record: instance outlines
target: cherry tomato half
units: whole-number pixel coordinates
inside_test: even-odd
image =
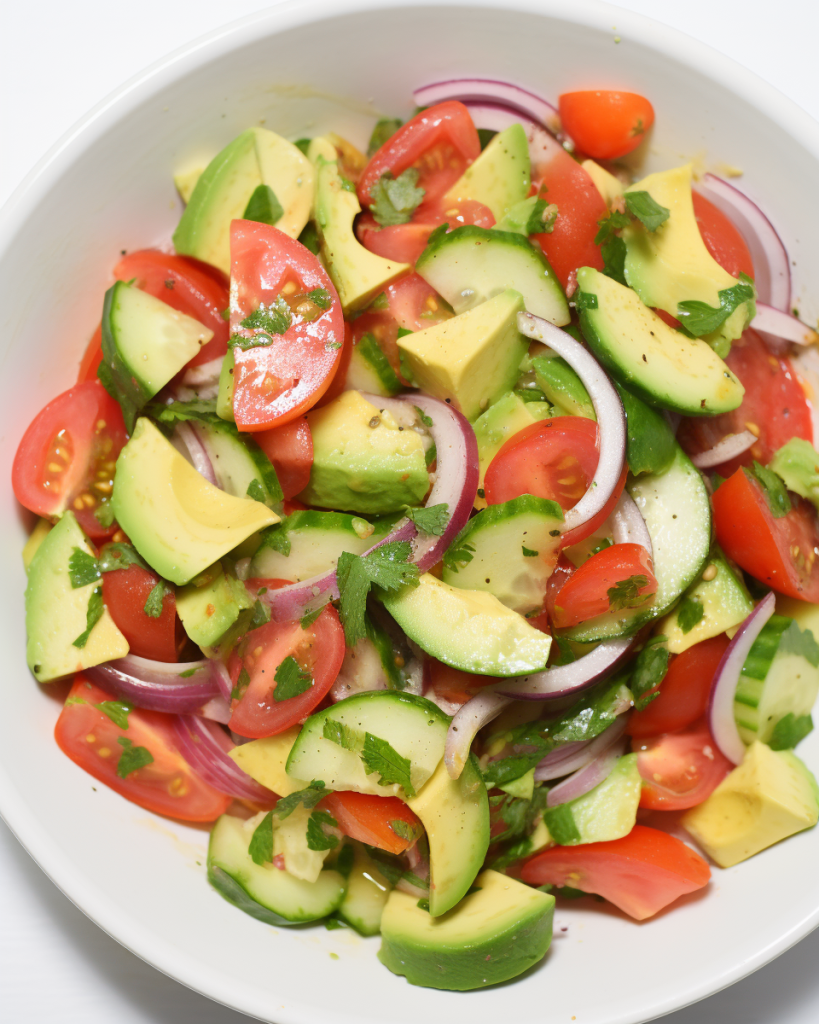
[[[612,610],[641,607],[656,592],[657,586],[651,556],[640,544],[623,543],[609,546],[595,553],[570,575],[557,592],[549,587],[547,601],[551,621],[556,629],[567,628]]]
[[[558,104],[563,129],[572,139],[580,151],[596,159],[617,159],[631,152],[640,145],[654,121],[654,110],[649,100],[639,94],[615,90],[585,90],[561,94]]]
[[[653,737],[634,738],[631,749],[638,753],[637,764],[643,782],[641,792],[640,806],[647,809],[675,811],[691,808],[706,800],[734,766],[716,747],[705,719],[701,719],[686,729]]]
[[[420,832],[422,827],[418,818],[403,801],[396,797],[385,797],[348,791],[330,793],[322,799],[319,806],[328,811],[337,821],[342,832],[354,839],[394,854],[402,854],[415,840],[400,837],[393,828],[393,823],[401,822]]]

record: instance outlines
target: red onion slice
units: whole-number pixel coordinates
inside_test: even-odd
[[[698,469],[708,469],[728,461],[740,455],[752,447],[757,440],[756,436],[747,430],[738,433],[727,435],[711,448],[690,458],[692,462]]]
[[[517,85],[497,80],[480,78],[472,79],[463,78],[438,82],[417,89],[413,94],[417,106],[429,106],[449,100],[458,100],[465,103],[486,101],[503,105],[524,114],[534,121],[548,126],[554,131],[559,131],[560,120],[557,108],[546,100]]]
[[[234,748],[232,740],[219,725],[199,717],[187,715],[178,715],[173,724],[174,732],[180,751],[187,762],[209,785],[221,792],[238,799],[243,799],[270,806],[276,802],[278,796],[255,781],[228,756],[228,751]]]
[[[804,324],[796,317],[787,312],[777,309],[772,306],[757,302],[756,309],[756,314],[751,326],[756,330],[802,346],[813,344],[819,340],[819,335],[816,331]]]
[[[719,750],[734,764],[738,764],[743,760],[746,748],[739,734],[735,719],[734,708],[735,694],[743,666],[752,646],[764,626],[775,611],[775,595],[771,591],[759,603],[745,620],[731,641],[722,658],[715,674],[709,698],[707,714],[711,734]]]
[[[585,766],[594,758],[594,753],[589,751],[592,741],[574,741],[561,746],[550,752],[536,767],[534,776],[536,781],[548,781],[561,778]]]
[[[583,691],[610,673],[631,647],[634,641],[632,636],[601,642],[594,650],[575,661],[565,665],[551,667],[542,672],[502,681],[492,685],[491,690],[513,699],[532,700],[547,700],[574,695]]]
[[[190,423],[182,422],[176,426],[175,434],[188,451],[190,460],[194,468],[211,484],[218,486],[214,469],[211,460],[204,445]]]
[[[220,693],[212,668],[212,663],[206,659],[183,663],[168,663],[155,661],[128,654],[123,658],[86,669],[86,674],[105,688],[114,692],[122,699],[138,707],[175,714],[192,712],[201,708]],[[190,676],[182,674],[190,672]]]
[[[637,505],[626,491],[623,491],[612,515],[612,529],[614,544],[631,543],[641,545],[653,559],[653,548],[651,538],[644,519]]]
[[[230,702],[233,689],[233,683],[226,666],[221,662],[214,659],[210,663],[214,680],[218,688],[219,693],[224,700]]]
[[[200,398],[215,397],[215,394],[206,396],[202,393],[203,389],[211,389],[216,388],[217,392],[224,356],[220,356],[206,363],[188,368],[182,376],[182,385],[198,392]]]
[[[581,526],[600,512],[612,496],[621,476],[626,453],[626,422],[622,403],[608,376],[591,354],[577,341],[565,332],[547,321],[530,313],[522,312],[517,315],[518,330],[527,337],[545,344],[568,362],[581,379],[593,403],[599,427],[599,456],[596,471],[587,491],[577,504],[566,512],[563,530],[564,534]]]
[[[612,726],[592,743],[606,738],[607,744],[600,748],[593,760],[550,790],[547,796],[547,807],[553,807],[581,797],[604,781],[611,773],[626,747],[627,741],[625,737],[619,736],[613,740],[606,736],[616,726]]]
[[[232,714],[229,700],[226,700],[221,694],[213,698],[200,708],[197,712],[201,717],[226,725],[230,722]]]
[[[511,701],[511,697],[484,690],[463,705],[453,718],[448,730],[445,747],[444,762],[451,779],[459,779],[468,758],[472,742],[478,731],[497,717]]]

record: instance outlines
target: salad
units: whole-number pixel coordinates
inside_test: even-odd
[[[323,924],[381,938],[380,961],[413,984],[462,991],[514,979],[548,952],[556,901],[594,896],[640,922],[709,884],[712,866],[729,867],[818,822],[819,786],[793,750],[808,733],[819,684],[819,456],[814,443],[810,350],[818,335],[793,310],[788,256],[770,220],[731,182],[680,165],[642,176],[619,162],[642,145],[655,117],[647,98],[614,90],[564,93],[557,106],[512,84],[472,78],[417,89],[415,116],[376,122],[366,155],[335,133],[292,142],[261,126],[247,129],[203,167],[181,168],[173,179],[185,205],[170,246],[122,253],[76,383],[48,404],[25,431],[13,465],[14,494],[39,519],[25,546],[27,661],[38,684],[67,684],[54,738],[71,761],[139,807],[183,821],[211,823],[207,876],[215,893],[267,925]]]

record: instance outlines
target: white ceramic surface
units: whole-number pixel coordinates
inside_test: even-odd
[[[818,311],[799,285],[819,279],[819,257],[810,248],[819,129],[809,118],[747,72],[689,39],[633,16],[598,4],[517,3],[499,13],[486,3],[434,5],[430,39],[415,5],[300,2],[283,6],[196,43],[105,103],[48,158],[7,209],[0,231],[0,356],[5,380],[26,382],[9,390],[0,413],[0,459],[6,480],[19,435],[33,412],[72,381],[79,353],[98,316],[99,298],[117,253],[166,238],[179,212],[169,172],[197,155],[209,156],[241,129],[263,118],[268,127],[293,136],[332,128],[364,141],[375,109],[406,114],[413,85],[450,74],[477,73],[511,78],[551,96],[568,87],[613,82],[651,94],[659,116],[649,164],[655,168],[697,154],[712,170],[727,162],[745,169],[744,187],[761,198],[782,229],[796,264],[796,300],[812,320]],[[771,959],[819,923],[818,833],[804,834],[728,872],[716,872],[710,892],[645,925],[636,925],[596,907],[560,909],[558,937],[546,961],[525,979],[476,995],[413,989],[381,968],[374,955],[377,944],[340,931],[269,929],[240,914],[209,889],[204,878],[205,833],[151,817],[99,786],[62,756],[50,738],[59,703],[32,684],[9,686],[0,729],[0,811],[51,878],[103,928],[145,959],[195,989],[265,1020],[298,1022],[447,1020],[460,1013],[481,1024],[503,1018],[611,1024],[646,1020],[714,992]],[[3,499],[0,556],[8,581],[2,597],[7,680],[28,682],[22,648],[21,518],[8,493]],[[355,36],[368,60],[352,63],[341,40]],[[799,752],[819,769],[819,741],[808,739]],[[413,61],[397,61],[392,42],[398,39]]]

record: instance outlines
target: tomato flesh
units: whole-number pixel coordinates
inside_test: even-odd
[[[735,766],[718,750],[705,720],[703,717],[685,729],[653,737],[634,738],[631,749],[638,754],[637,763],[643,782],[641,791],[640,806],[647,809],[674,811],[691,808],[706,800]]]
[[[444,223],[448,223],[449,231],[464,225],[474,225],[487,228],[494,226],[496,220],[490,209],[476,200],[463,200],[455,206],[444,203],[423,204],[413,216],[412,220],[406,224],[380,226],[371,213],[364,213],[356,222],[356,234],[362,245],[373,253],[398,262],[415,264],[426,246],[429,236],[435,228]]]
[[[558,629],[567,628],[607,612],[611,609],[639,607],[647,602],[657,589],[651,556],[640,544],[624,543],[609,546],[594,554],[569,576],[558,590],[549,589],[547,603],[553,625]],[[622,585],[631,579],[634,586]]]
[[[277,427],[254,433],[254,439],[274,466],[285,499],[292,498],[308,485],[313,461],[313,447],[312,436],[306,418],[302,417]]]
[[[341,831],[351,838],[394,854],[400,854],[410,847],[415,840],[401,837],[393,830],[392,822],[402,822],[419,832],[422,827],[418,818],[403,801],[396,797],[385,797],[348,791],[329,793],[320,803],[336,820]]]
[[[662,831],[636,824],[628,835],[617,840],[572,846],[558,846],[542,851],[526,861],[520,870],[520,878],[528,884],[537,886],[545,884],[567,886],[600,895],[637,921],[649,918],[680,897],[704,887],[710,881],[710,869],[704,859],[678,839]]]
[[[106,572],[102,576],[103,600],[115,623],[128,642],[131,654],[148,659],[165,662],[177,662],[179,653],[187,640],[176,612],[175,593],[168,587],[163,597],[162,613],[157,617],[149,616],[144,609],[148,596],[159,581],[159,576],[137,565],[132,565],[127,568]]]
[[[640,145],[654,122],[654,108],[647,98],[639,94],[614,90],[585,90],[562,94],[558,101],[562,127],[575,143],[580,151],[596,159],[617,159],[631,152]]]
[[[716,262],[733,277],[738,278],[741,272],[752,278],[755,274],[751,255],[746,243],[740,232],[723,212],[695,190],[692,194],[694,212],[702,239],[709,253]]]

